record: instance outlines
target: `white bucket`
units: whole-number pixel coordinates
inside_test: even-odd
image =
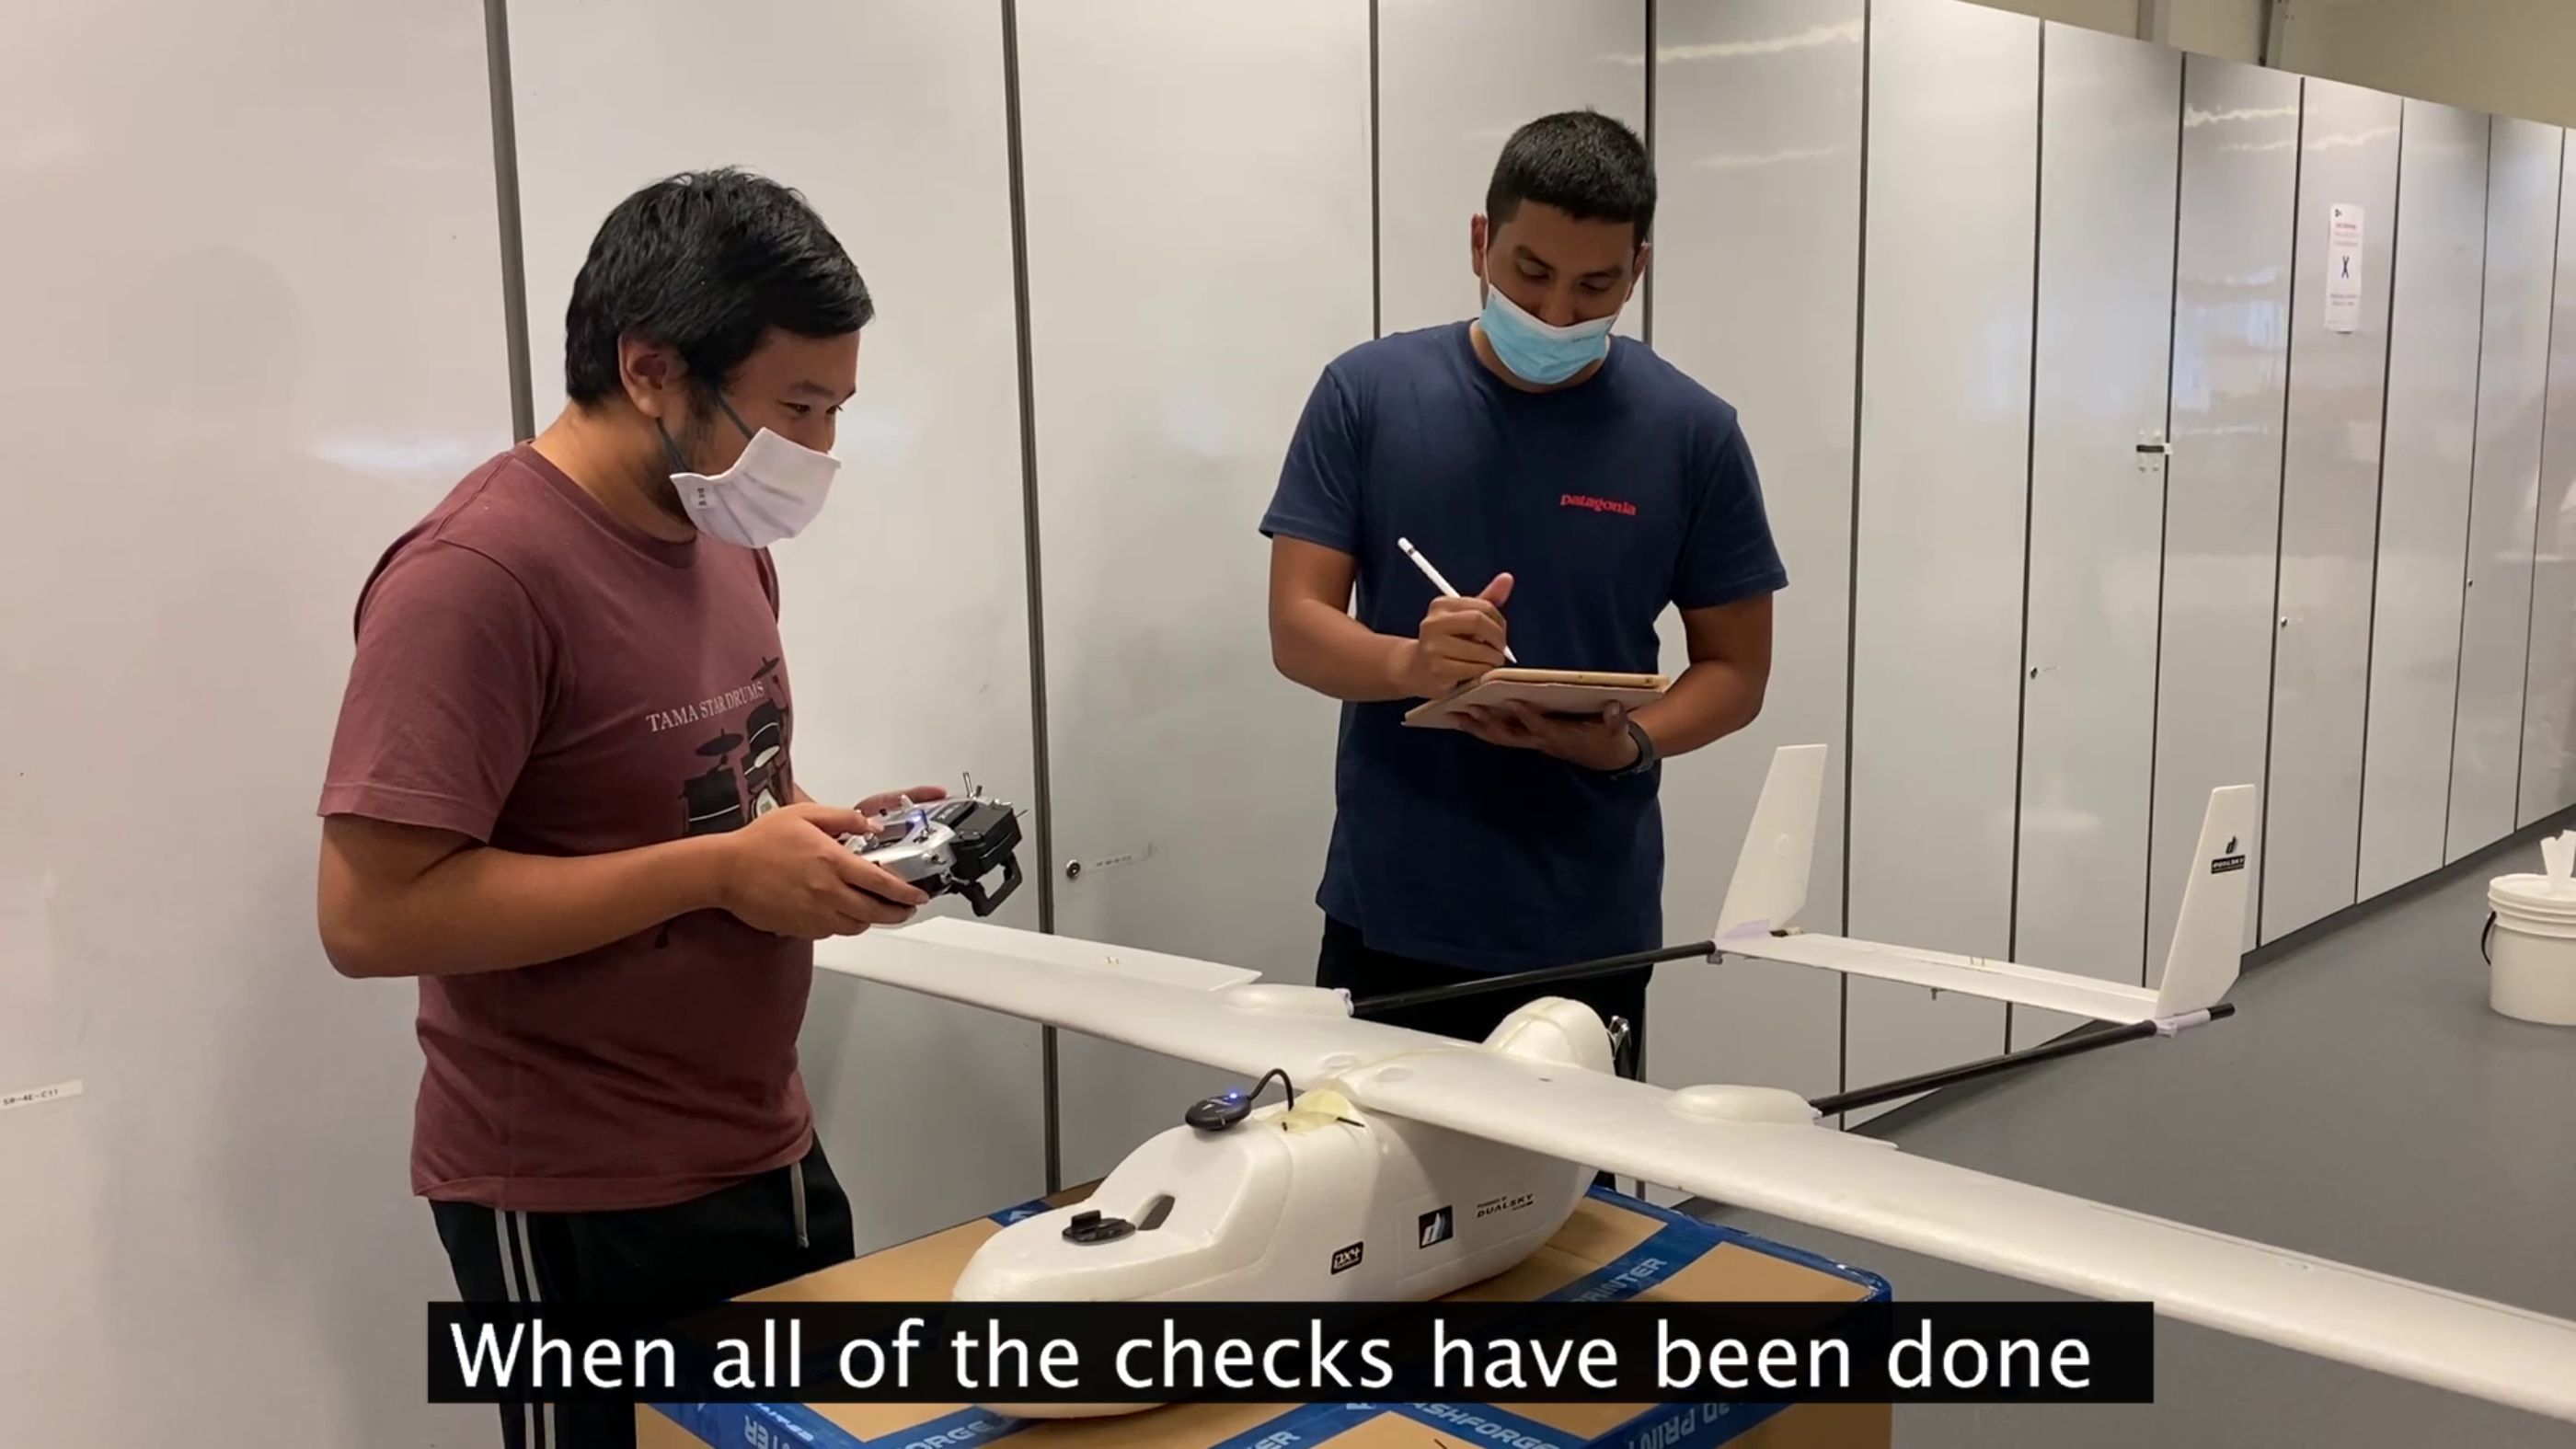
[[[2496,1013],[2546,1025],[2576,1025],[2576,879],[2554,875],[2517,874],[2497,878],[2490,882],[2489,901],[2495,915],[2491,961],[2490,1002]]]

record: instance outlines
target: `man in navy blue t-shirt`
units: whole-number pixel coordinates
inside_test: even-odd
[[[1329,364],[1310,398],[1262,529],[1274,541],[1269,615],[1274,655],[1285,676],[1344,702],[1336,776],[1337,818],[1318,899],[1327,919],[1318,983],[1366,997],[1654,949],[1663,944],[1659,763],[1740,730],[1759,713],[1769,673],[1772,594],[1787,584],[1735,410],[1642,345],[1609,334],[1646,269],[1655,184],[1641,141],[1618,121],[1587,112],[1548,115],[1507,141],[1470,238],[1484,302],[1480,318],[1366,342]],[[1691,662],[1664,698],[1627,716],[1486,715],[1463,732],[1404,728],[1405,709],[1515,658],[1522,667],[1658,673],[1660,614],[1679,607]],[[1520,1003],[1548,993],[1576,996],[1641,1028],[1649,968],[1583,983],[1472,996],[1389,1019],[1454,1036],[1480,1037]],[[1398,548],[1405,538],[1468,598],[1446,599]]]

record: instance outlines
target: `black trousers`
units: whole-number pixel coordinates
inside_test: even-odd
[[[688,1202],[661,1208],[588,1213],[520,1213],[458,1203],[431,1204],[463,1302],[545,1302],[681,1309],[708,1307],[855,1257],[850,1205],[817,1141],[802,1161]],[[635,1438],[630,1405],[502,1405],[502,1442],[507,1449],[632,1449]]]
[[[1552,996],[1583,1001],[1608,1023],[1616,1015],[1631,1025],[1633,1042],[1643,1045],[1646,998],[1653,971],[1652,965],[1590,978],[1480,993],[1408,1008],[1373,1018],[1392,1025],[1460,1039],[1482,1041],[1512,1012],[1537,999]],[[1327,989],[1346,989],[1357,1004],[1375,997],[1491,979],[1490,973],[1393,955],[1367,946],[1357,928],[1328,917],[1318,962],[1317,986]]]

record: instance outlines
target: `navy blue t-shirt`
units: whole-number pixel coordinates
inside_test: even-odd
[[[1523,393],[1494,376],[1479,360],[1466,322],[1366,342],[1327,366],[1300,421],[1262,532],[1320,544],[1356,558],[1356,617],[1375,632],[1413,638],[1438,591],[1396,548],[1407,537],[1462,594],[1477,594],[1502,571],[1516,580],[1503,612],[1519,666],[1652,673],[1660,667],[1659,616],[1668,608],[1714,607],[1784,588],[1787,578],[1769,530],[1753,460],[1732,408],[1641,344],[1620,338],[1592,379],[1555,393]],[[1481,971],[1528,970],[1661,946],[1664,848],[1656,769],[1624,780],[1454,731],[1403,728],[1406,702],[1345,705],[1336,768],[1337,815],[1318,903],[1380,951]]]

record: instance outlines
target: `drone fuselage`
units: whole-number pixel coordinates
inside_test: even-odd
[[[1216,1131],[1179,1126],[1148,1140],[1107,1176],[1085,1202],[1039,1213],[1003,1228],[974,1255],[952,1293],[955,1301],[1419,1301],[1438,1298],[1517,1267],[1561,1229],[1595,1177],[1593,1168],[1413,1121],[1356,1110],[1328,1082]],[[1552,999],[1527,1005],[1497,1028],[1486,1048],[1572,1070],[1610,1070],[1610,1037],[1597,1016],[1578,1002]],[[1134,1412],[1148,1405],[991,1405],[984,1406],[1020,1417],[1069,1417]]]

